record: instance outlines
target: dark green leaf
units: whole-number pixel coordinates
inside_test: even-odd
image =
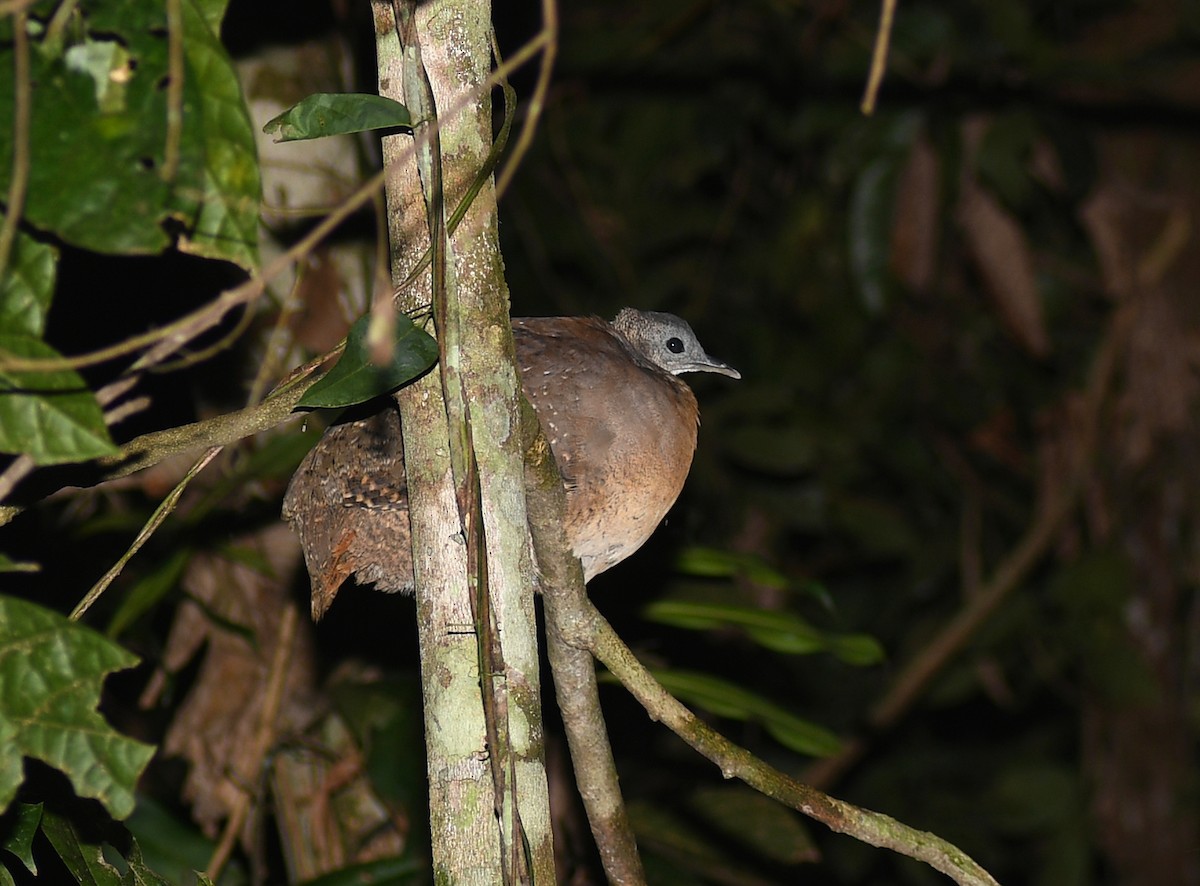
[[[71,43],[64,48],[35,43],[30,72],[33,85],[28,190],[23,220],[72,244],[102,252],[129,254],[157,253],[172,243],[168,225],[183,227],[178,246],[186,252],[233,261],[249,269],[257,264],[257,222],[260,188],[253,130],[234,70],[212,25],[218,6],[211,0],[181,0],[184,55],[182,117],[177,139],[167,137],[176,120],[168,111],[168,28],[164,3],[94,3],[65,30]],[[0,119],[12,120],[13,68],[10,49],[0,59]],[[12,167],[12,139],[0,140],[0,191],[7,191]],[[167,144],[179,146],[173,170],[168,167]]]
[[[0,552],[0,573],[7,572],[38,572],[41,568],[40,564],[28,561],[16,561],[4,554]]]
[[[0,452],[29,454],[38,465],[83,461],[116,453],[98,403],[78,373],[68,370],[49,372],[20,372],[0,370]],[[51,348],[34,337],[0,335],[0,357],[51,358],[60,356]]]
[[[303,886],[408,886],[429,881],[429,869],[427,864],[419,859],[403,857],[391,857],[346,867],[304,882]]]
[[[310,139],[373,130],[412,126],[411,117],[407,108],[394,100],[371,94],[343,94],[319,93],[309,96],[266,123],[263,128],[264,133],[276,135],[276,142]]]
[[[756,855],[780,864],[796,864],[817,859],[820,855],[808,832],[795,813],[773,799],[745,786],[733,784],[695,790],[687,799],[687,805],[719,832],[754,850]]]
[[[124,594],[120,605],[111,618],[105,630],[107,637],[114,639],[179,585],[180,580],[193,552],[185,547],[176,551],[150,573],[142,577]]]
[[[70,820],[54,812],[46,811],[42,820],[41,829],[66,867],[80,886],[123,886],[120,872],[104,858],[103,845],[84,841]]]
[[[0,810],[8,806],[20,784],[22,756],[35,757],[64,772],[79,795],[100,800],[115,818],[125,818],[133,810],[135,783],[155,749],[114,732],[96,710],[104,676],[136,664],[135,657],[97,633],[58,614],[22,600],[0,597]]]
[[[96,886],[108,886],[115,883],[121,886],[173,886],[146,864],[139,846],[126,829],[118,825],[105,828],[111,841],[93,836],[95,828],[89,828],[82,833],[73,820],[54,812],[47,811],[42,821],[42,830],[78,883]],[[107,859],[119,857],[120,869]],[[106,849],[113,854],[106,857]]]
[[[872,313],[881,313],[886,305],[887,278],[893,205],[898,168],[896,157],[888,155],[877,159],[863,170],[855,184],[849,207],[848,251],[859,296],[864,306]]]
[[[745,576],[757,585],[781,589],[789,587],[789,579],[762,559],[753,555],[699,546],[692,546],[682,551],[675,563],[675,568],[684,574],[711,578]]]
[[[858,666],[866,666],[879,663],[885,659],[885,652],[881,644],[873,637],[863,634],[846,634],[827,637],[828,650],[839,659],[848,664]]]
[[[750,720],[760,724],[777,740],[794,751],[815,756],[827,756],[837,752],[841,743],[830,730],[794,715],[772,702],[735,684],[710,675],[678,670],[655,670],[654,675],[666,689],[682,701],[693,704],[717,715],[737,720]]]
[[[745,606],[667,599],[654,602],[644,609],[643,615],[650,620],[690,630],[708,630],[731,627],[739,628],[761,646],[783,654],[800,655],[828,651],[849,664],[862,665],[874,664],[883,659],[882,647],[872,638],[865,635],[841,635],[824,633],[798,616],[788,612],[771,611]]]
[[[21,335],[40,338],[43,333],[46,314],[50,306],[54,288],[57,253],[52,247],[38,243],[26,235],[18,233],[3,278],[0,282],[0,335]]]
[[[343,407],[361,403],[394,389],[418,376],[435,363],[438,353],[436,341],[401,313],[396,318],[393,352],[390,364],[384,368],[371,363],[366,342],[370,316],[362,317],[350,328],[345,349],[337,364],[307,390],[298,403],[297,407]]]
[[[165,809],[145,796],[139,796],[136,810],[125,824],[136,840],[145,863],[160,873],[172,884],[184,884],[196,882],[194,871],[207,866],[216,844],[204,836],[196,826],[178,819]]]
[[[37,868],[32,849],[32,843],[41,822],[43,809],[42,804],[18,803],[13,811],[14,819],[12,828],[0,843],[0,848],[14,855],[30,873],[36,876]]]

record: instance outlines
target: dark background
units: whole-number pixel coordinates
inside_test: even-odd
[[[719,729],[784,770],[958,844],[1006,884],[1200,884],[1196,770],[1197,582],[1197,204],[1200,137],[1200,12],[1168,1],[900,3],[887,75],[873,116],[859,113],[879,11],[873,2],[577,2],[562,5],[559,59],[539,134],[501,208],[501,237],[514,314],[613,314],[625,304],[685,316],[710,352],[740,368],[744,379],[690,378],[701,402],[700,442],[688,489],[646,549],[592,584],[592,597],[644,659],[662,668],[711,673],[802,718],[867,742],[863,757],[833,775],[778,742],[762,721],[711,717]],[[602,690],[622,778],[654,883],[939,883],[934,871],[828,833],[783,812],[751,805],[733,825],[718,813],[734,802],[716,772],[610,686]],[[135,332],[121,318],[151,326],[229,284],[233,272],[188,258],[106,259],[67,252],[48,337],[66,353]],[[119,553],[155,499],[146,487],[50,507],[17,523],[30,558],[50,565],[40,579],[13,579],[23,593],[55,587],[66,607]],[[233,2],[223,36],[238,59],[311,41],[341,42],[362,89],[370,89],[371,37],[362,4]],[[886,658],[864,666],[828,653],[782,655],[736,629],[690,630],[647,621],[641,607],[662,600],[737,602],[803,618],[825,635],[870,634]],[[412,679],[411,603],[347,591],[313,636],[317,671],[327,676],[352,656]],[[197,521],[163,533],[122,579],[126,585],[154,575],[182,544],[203,551],[274,521],[295,449]],[[254,352],[250,346],[155,389],[155,409],[122,430],[126,435],[235,406]],[[121,639],[148,659],[145,669],[115,679],[109,717],[156,740],[195,673],[183,672],[177,695],[148,720],[130,706],[161,650],[179,595],[168,595]],[[901,712],[883,726],[871,713],[953,621],[1016,562],[1015,582]],[[497,10],[500,45],[510,54],[540,26],[534,7]],[[179,769],[164,763],[146,787],[180,816]],[[701,576],[680,553],[701,546],[723,556],[728,576]],[[575,883],[596,881],[586,841],[565,838]],[[70,563],[52,556],[64,531],[78,540]],[[88,311],[118,290],[128,312]],[[346,227],[345,242],[372,228],[367,216]],[[179,295],[168,307],[149,297],[167,284]],[[1067,516],[1046,526],[1045,509],[1062,500]],[[513,84],[527,98],[535,77],[523,70]]]

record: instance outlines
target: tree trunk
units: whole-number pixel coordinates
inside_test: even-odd
[[[506,871],[515,881],[526,880],[526,845],[533,878],[549,884],[554,878],[540,708],[539,672],[517,404],[518,389],[507,297],[497,235],[495,195],[489,179],[448,244],[447,275],[457,281],[458,307],[446,312],[449,331],[461,344],[458,354],[397,395],[402,418],[411,516],[423,679],[435,880],[443,882],[498,884]],[[482,166],[492,141],[490,98],[481,87],[490,72],[490,5],[466,0],[432,0],[416,8],[417,36],[436,105],[444,167],[444,214],[455,207]],[[476,445],[493,628],[499,642],[504,672],[481,676],[481,635],[474,623],[467,555],[457,503],[451,457],[451,433]],[[425,199],[407,135],[384,138],[393,281],[401,281],[429,247]],[[373,2],[378,43],[380,93],[414,107],[419,97],[401,95],[404,73],[392,2]],[[427,275],[400,296],[402,308],[430,303],[431,281]],[[465,403],[444,400],[442,378],[448,362],[461,379]],[[492,712],[501,740],[489,746],[481,688],[496,700]],[[462,420],[470,421],[470,435],[463,436]],[[495,793],[497,783],[504,794],[498,805]],[[445,345],[448,329],[437,330]],[[417,127],[418,144],[427,134]]]

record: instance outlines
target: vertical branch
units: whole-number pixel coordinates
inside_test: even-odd
[[[417,164],[391,164],[404,152],[396,136],[384,140],[393,281],[411,284],[398,295],[404,308],[432,302],[442,358],[438,374],[399,391],[412,525],[428,752],[435,876],[460,881],[464,871],[491,871],[481,882],[554,880],[548,801],[542,753],[536,639],[518,434],[514,434],[517,386],[490,177],[479,172],[491,164],[491,113],[486,91],[490,66],[488,6],[459,0],[437,0],[417,6],[379,0],[373,5],[380,53],[380,94],[403,100],[417,120]],[[456,204],[471,193],[460,229],[449,235],[444,206]],[[428,244],[432,273],[410,279]],[[442,155],[455,159],[439,170]]]
[[[23,9],[15,14],[13,24],[14,56],[14,89],[13,156],[9,190],[6,203],[3,223],[0,227],[0,278],[3,278],[11,253],[27,192],[30,160],[29,145],[31,105],[31,86],[29,68],[29,44],[27,30],[28,17]]]

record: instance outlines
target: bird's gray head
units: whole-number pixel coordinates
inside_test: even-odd
[[[740,373],[728,365],[709,356],[701,346],[689,324],[679,317],[669,313],[640,311],[632,308],[623,308],[611,323],[641,355],[664,370],[674,375],[690,372],[712,372],[740,379]]]

